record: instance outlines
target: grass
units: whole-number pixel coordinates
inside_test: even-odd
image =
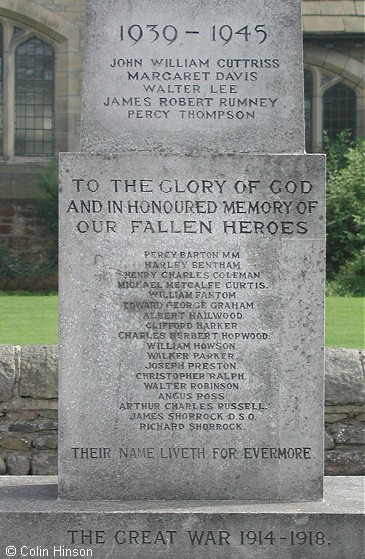
[[[58,322],[57,317],[58,299],[57,295],[38,296],[40,295],[25,296],[4,294],[0,298],[0,343],[16,345],[49,344],[58,344]],[[326,347],[337,347],[359,349],[364,349],[364,298],[339,297],[331,296],[326,298]]]
[[[365,298],[361,297],[344,297],[330,296],[326,298],[326,347],[337,347],[359,349],[364,349],[364,306]]]
[[[0,344],[22,345],[43,344],[58,344],[58,295],[49,295],[45,296],[39,295],[26,296],[16,295],[8,295],[4,294],[0,298]]]

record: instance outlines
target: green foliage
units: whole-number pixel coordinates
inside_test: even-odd
[[[10,280],[18,276],[22,276],[27,275],[31,273],[32,267],[31,263],[26,259],[23,253],[15,254],[11,253],[8,247],[0,246],[0,282],[5,280]]]
[[[37,206],[38,214],[51,234],[57,236],[58,232],[58,165],[55,159],[44,172],[41,176],[38,185],[42,191],[37,200]]]
[[[354,294],[359,295],[363,293],[364,271],[365,213],[365,190],[364,186],[365,170],[365,140],[359,139],[341,155],[338,150],[338,146],[329,152],[329,168],[327,184],[327,279],[331,284],[331,291],[341,294]]]
[[[41,193],[36,201],[36,207],[38,215],[50,234],[46,244],[47,250],[46,258],[40,262],[33,256],[0,246],[0,290],[12,291],[55,292],[58,286],[57,268],[58,260],[58,181],[57,162],[53,161],[38,179],[38,185],[41,189]]]
[[[329,179],[348,164],[347,155],[349,148],[353,147],[354,143],[352,139],[350,130],[344,130],[339,133],[334,141],[330,140],[327,132],[325,130],[323,136],[322,149],[326,154],[327,158],[326,162],[327,180]]]
[[[41,192],[36,201],[36,206],[38,215],[50,234],[50,246],[45,264],[45,266],[50,271],[50,275],[54,277],[57,272],[58,264],[58,188],[58,163],[55,159],[46,169],[40,177],[37,184],[41,188]],[[52,279],[50,283],[50,289],[55,289],[55,283]]]
[[[341,267],[334,280],[328,284],[327,293],[331,295],[337,295],[341,296],[346,295],[365,296],[365,251],[361,251],[349,260]]]
[[[35,263],[26,257],[23,252],[15,253],[11,252],[7,247],[0,246],[0,290],[20,292],[21,291],[46,292],[53,292],[57,291],[58,281],[58,275],[54,265],[51,259],[43,263]]]

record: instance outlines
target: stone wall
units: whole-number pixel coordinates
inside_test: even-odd
[[[0,345],[0,475],[49,475],[57,473],[57,393],[58,369],[57,346],[21,346]],[[364,383],[365,363],[365,355],[357,350],[341,349],[327,349],[326,353],[325,428],[325,475],[365,475],[364,451],[365,447],[364,433],[365,421],[365,387]]]
[[[343,349],[326,349],[325,420],[325,474],[330,475],[365,475],[365,458],[364,454],[365,448],[365,386],[364,382],[365,364],[365,354],[355,350]]]
[[[57,396],[58,367],[57,346],[18,346],[2,345],[0,351],[0,474],[21,475],[42,475],[55,474],[57,470],[57,448],[58,444],[57,429],[57,409],[58,405]]]

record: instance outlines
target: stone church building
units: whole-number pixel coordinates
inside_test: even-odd
[[[39,174],[60,151],[78,151],[79,141],[83,52],[84,0],[0,0],[0,255],[3,250],[31,255],[37,261],[42,261],[45,249],[45,233],[39,225],[34,207],[34,200],[39,190]],[[318,151],[324,129],[333,138],[342,129],[350,129],[353,136],[364,136],[364,0],[303,0],[305,87],[306,133],[306,148],[308,152]]]

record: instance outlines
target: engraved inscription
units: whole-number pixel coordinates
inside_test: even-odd
[[[133,497],[141,495],[134,481],[147,470],[154,481],[149,493],[156,496],[155,485],[162,489],[164,471],[169,472],[178,495],[185,491],[192,464],[201,481],[208,470],[218,472],[214,495],[228,496],[221,477],[225,471],[229,478],[229,498],[236,497],[236,476],[265,475],[271,498],[279,498],[280,485],[274,483],[278,472],[285,472],[285,479],[319,469],[321,450],[312,435],[312,418],[307,408],[307,380],[314,375],[312,351],[303,351],[303,340],[312,341],[316,311],[308,297],[306,279],[316,273],[313,258],[321,260],[324,209],[315,165],[306,167],[303,156],[232,156],[214,157],[157,156],[142,155],[98,157],[92,165],[82,154],[78,173],[64,171],[62,178],[64,202],[61,213],[80,260],[89,262],[83,271],[86,290],[75,282],[74,298],[83,300],[83,323],[89,347],[97,346],[94,360],[85,349],[85,364],[79,385],[80,393],[87,393],[102,420],[81,437],[77,431],[64,450],[71,469],[95,472],[107,465],[124,493],[123,485]],[[242,498],[256,498],[258,489],[239,484]],[[298,417],[306,417],[307,432],[298,431]],[[96,375],[103,390],[88,382]],[[295,304],[294,288],[299,294],[299,304]],[[282,361],[281,346],[289,357]],[[75,275],[70,264],[67,278]],[[200,496],[207,495],[202,483]],[[70,317],[70,337],[74,323]],[[85,421],[80,409],[80,424]],[[285,382],[280,378],[285,368]],[[297,382],[301,388],[292,392]]]
[[[157,548],[167,546],[178,546],[182,545],[194,547],[224,548],[228,546],[247,546],[271,548],[278,547],[285,549],[299,546],[320,552],[322,546],[330,546],[334,544],[325,532],[317,529],[313,530],[283,529],[268,529],[249,525],[241,529],[213,529],[166,529],[162,530],[154,529],[130,529],[126,528],[115,530],[98,528],[98,529],[81,528],[73,529],[69,528],[66,533],[68,545],[86,545],[90,546],[103,545],[111,543],[121,546],[135,546],[152,545]]]

